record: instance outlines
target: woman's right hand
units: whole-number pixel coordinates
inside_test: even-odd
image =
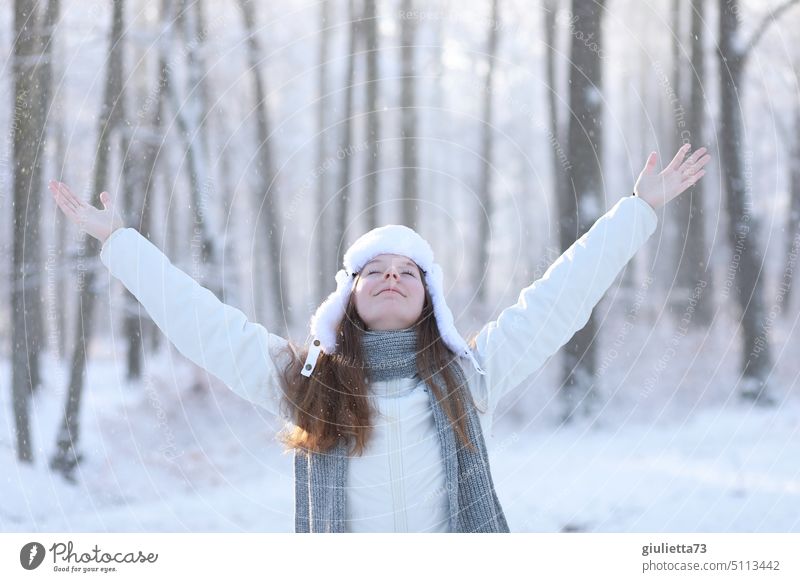
[[[88,234],[97,239],[103,244],[115,229],[124,228],[124,222],[115,207],[108,192],[101,192],[100,199],[103,205],[103,210],[97,209],[75,196],[67,185],[61,182],[51,180],[48,185],[58,206],[69,219]]]

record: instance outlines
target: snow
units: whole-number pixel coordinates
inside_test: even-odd
[[[585,224],[592,225],[597,218],[603,214],[599,206],[597,193],[593,191],[583,192],[578,201],[578,209],[581,221]]]
[[[591,85],[586,87],[584,91],[584,100],[590,108],[596,108],[600,106],[603,101],[603,96],[595,85]]]
[[[800,515],[797,510],[800,499],[800,477],[795,460],[799,454],[798,429],[800,406],[796,403],[771,410],[735,405],[701,412],[681,426],[652,427],[641,423],[589,432],[583,427],[571,427],[548,434],[533,434],[519,440],[528,444],[493,460],[493,475],[504,476],[497,487],[513,531],[557,532],[566,529],[594,532],[800,532]]]
[[[291,455],[283,455],[274,435],[279,428],[275,421],[219,384],[202,394],[189,389],[194,374],[188,364],[176,360],[171,365],[165,358],[152,365],[160,371],[149,378],[156,390],[155,394],[144,385],[121,383],[117,377],[120,371],[112,359],[95,360],[89,366],[85,405],[81,414],[81,448],[86,457],[77,474],[77,485],[68,484],[47,468],[60,418],[60,409],[63,399],[49,379],[58,364],[49,362],[45,389],[34,397],[32,425],[35,462],[31,467],[17,462],[13,450],[13,429],[8,385],[3,386],[2,405],[4,409],[0,419],[0,463],[4,470],[0,523],[3,531],[293,531],[293,489]],[[120,353],[115,361],[125,362]],[[1,371],[10,372],[5,362]],[[172,451],[164,446],[174,442]]]
[[[682,368],[673,364],[647,399],[628,387],[626,397],[614,390],[593,427],[586,420],[558,428],[552,395],[543,395],[545,385],[554,385],[547,369],[558,367],[554,358],[541,376],[506,402],[489,445],[494,481],[512,531],[669,532],[800,532],[800,471],[796,462],[800,455],[800,401],[792,391],[798,375],[785,369],[776,381],[783,383],[775,408],[754,407],[730,396],[721,401],[714,394],[730,393],[725,374],[716,374],[717,385],[696,392],[708,397],[692,403],[681,381]],[[47,361],[45,386],[32,402],[35,463],[30,467],[17,462],[13,450],[10,392],[6,379],[0,391],[0,469],[5,477],[0,486],[0,525],[3,531],[136,532],[293,532],[293,475],[291,454],[285,454],[274,436],[280,428],[275,421],[216,382],[200,393],[191,388],[197,371],[171,351],[149,362],[149,376],[139,385],[120,381],[124,353],[97,354],[90,361],[80,437],[85,458],[75,485],[68,484],[47,469],[47,458],[52,450],[63,396],[59,381],[66,376],[58,363]],[[618,374],[627,375],[633,387],[641,384],[621,354],[603,378],[605,387],[614,386]],[[652,368],[662,350],[650,349],[652,360],[633,355],[640,377]],[[637,344],[647,330],[643,325],[631,333],[630,344]],[[658,331],[652,345],[663,342],[668,332]],[[519,395],[551,399],[540,405]],[[8,362],[2,362],[0,377],[9,378]],[[695,350],[688,338],[683,348]],[[705,339],[712,350],[716,341]]]

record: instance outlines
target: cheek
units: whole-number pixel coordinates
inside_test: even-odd
[[[415,298],[420,305],[424,304],[425,292],[424,288],[421,282],[418,282],[413,288],[413,294]]]
[[[366,305],[372,297],[371,296],[374,291],[374,285],[368,281],[364,280],[356,284],[353,293],[355,302],[357,306],[361,305],[362,306]]]
[[[356,295],[362,297],[368,295],[373,292],[374,288],[374,282],[372,282],[367,279],[361,279],[355,288]]]

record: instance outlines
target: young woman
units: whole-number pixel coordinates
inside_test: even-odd
[[[156,247],[132,228],[125,228],[107,192],[101,193],[102,211],[79,200],[64,183],[50,182],[55,201],[68,218],[102,242],[101,261],[141,303],[158,326],[182,354],[217,377],[238,394],[286,420],[283,442],[295,452],[295,527],[297,532],[509,532],[509,528],[493,484],[484,438],[499,400],[536,370],[589,320],[590,314],[623,267],[656,229],[658,209],[699,180],[710,157],[703,147],[687,158],[688,143],[661,173],[655,174],[656,155],[652,152],[630,195],[622,198],[550,266],[542,278],[520,292],[519,300],[467,341],[458,334],[444,296],[443,274],[428,243],[416,232],[399,224],[376,228],[357,239],[345,254],[343,268],[336,275],[337,287],[310,318],[311,343],[301,347],[248,320],[241,311],[223,303],[170,262]]]

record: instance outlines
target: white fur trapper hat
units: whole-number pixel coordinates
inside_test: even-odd
[[[336,290],[327,297],[312,316],[310,324],[310,332],[313,339],[309,347],[309,352],[301,373],[305,376],[311,376],[321,351],[331,355],[336,352],[336,331],[343,317],[356,277],[365,264],[379,254],[394,254],[406,256],[414,261],[424,272],[428,291],[432,300],[434,315],[443,342],[458,356],[470,359],[477,372],[485,376],[485,371],[481,368],[467,344],[455,328],[453,316],[445,300],[442,268],[434,261],[433,252],[429,244],[414,230],[405,226],[390,224],[369,231],[356,240],[345,253],[343,259],[344,268],[338,271],[335,277],[337,285]]]

